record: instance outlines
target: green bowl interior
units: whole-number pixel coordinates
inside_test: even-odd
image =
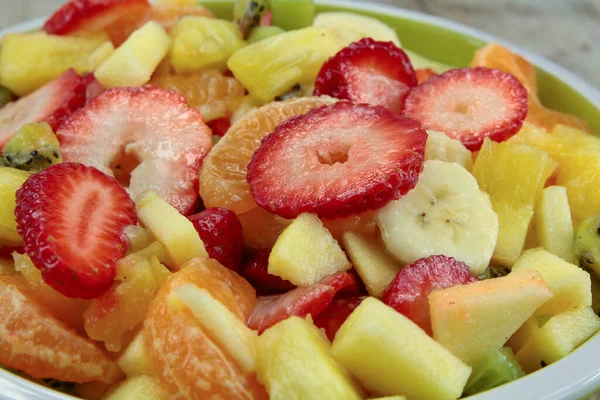
[[[374,17],[379,19],[395,29],[405,47],[431,59],[450,65],[458,67],[468,65],[476,50],[486,44],[486,42],[462,33],[455,32],[446,28],[430,25],[426,22],[412,20],[397,16],[392,16],[379,12],[355,11],[352,6],[339,6],[317,5],[317,12],[336,11],[351,11]],[[579,116],[589,123],[594,132],[600,134],[600,111],[582,95],[555,76],[537,67],[537,75],[540,99],[548,107],[561,111]],[[231,19],[233,6],[233,2],[225,0],[206,0],[201,2],[220,18]]]

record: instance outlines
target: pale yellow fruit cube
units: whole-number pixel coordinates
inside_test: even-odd
[[[537,204],[535,211],[535,221],[538,243],[549,252],[572,264],[576,264],[577,260],[573,251],[574,233],[567,193],[565,188],[560,186],[551,186],[544,189]]]
[[[0,246],[7,245],[19,246],[24,242],[21,237],[17,232],[17,222],[14,214],[16,205],[16,191],[20,188],[30,175],[28,172],[6,167],[0,167]]]
[[[472,365],[491,350],[504,345],[526,320],[532,316],[538,307],[550,298],[552,294],[543,280],[541,274],[535,271],[512,272],[504,277],[479,281],[466,285],[460,285],[432,292],[429,296],[429,300],[433,338],[467,364]]]
[[[521,326],[509,339],[506,343],[506,346],[511,348],[513,350],[513,354],[516,354],[523,346],[528,341],[539,331],[539,327],[537,319],[534,315],[524,322]]]
[[[428,135],[425,152],[425,160],[437,160],[459,164],[464,167],[467,171],[471,171],[473,164],[472,153],[458,140],[449,137],[443,132],[431,131],[427,131]]]
[[[512,272],[523,271],[538,271],[542,276],[554,296],[546,302],[536,311],[536,315],[552,315],[575,308],[591,306],[592,297],[591,294],[591,278],[589,274],[577,266],[569,263],[541,248],[526,250],[512,268]]]
[[[136,254],[151,258],[154,257],[161,263],[173,269],[177,269],[177,265],[174,260],[166,249],[164,245],[157,241],[154,241],[148,246],[140,250],[135,253]]]
[[[298,216],[280,235],[274,245],[269,257],[268,272],[289,281],[298,286],[309,286],[329,276],[339,272],[343,272],[350,269],[351,265],[338,243],[316,215],[305,213]]]
[[[368,297],[353,312],[338,331],[332,346],[332,356],[362,382],[364,386],[374,392],[383,395],[395,395],[402,393],[409,398],[424,400],[459,399],[472,369],[465,364],[429,336],[419,327],[407,318],[373,297]]]
[[[104,400],[166,400],[169,398],[167,393],[162,389],[157,379],[150,375],[140,375],[127,379],[118,385],[117,388],[104,398]]]
[[[146,352],[144,344],[144,332],[143,328],[134,338],[118,359],[117,362],[122,371],[129,377],[140,375],[146,373],[152,373],[152,367],[150,355]]]
[[[363,398],[361,389],[353,382],[345,370],[330,355],[330,343],[320,330],[313,325],[311,321],[297,317],[292,317],[278,323],[265,331],[258,338],[256,342],[258,378],[265,386],[272,400],[296,400],[317,399],[340,400],[358,400]]]

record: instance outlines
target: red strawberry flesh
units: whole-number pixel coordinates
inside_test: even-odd
[[[314,324],[318,327],[324,329],[327,336],[330,341],[333,341],[336,333],[352,312],[366,297],[364,296],[355,296],[351,297],[347,297],[333,300],[329,306],[316,317],[314,319]]]
[[[270,212],[291,220],[304,212],[314,213],[323,218],[336,219],[383,207],[390,201],[397,199],[415,186],[422,169],[424,151],[427,134],[415,121],[399,116],[384,108],[353,104],[348,102],[340,102],[333,105],[313,109],[309,113],[294,117],[277,126],[274,132],[264,138],[260,147],[254,154],[248,168],[247,180],[254,198],[258,205]]]
[[[249,249],[245,255],[241,267],[240,274],[250,282],[253,286],[268,290],[272,292],[285,292],[294,289],[295,285],[290,282],[268,272],[268,261],[271,250],[269,249]]]
[[[86,105],[94,98],[107,89],[98,81],[93,73],[86,73],[82,76],[82,80],[86,88]]]
[[[207,123],[207,125],[211,128],[213,135],[221,136],[222,137],[224,136],[231,126],[231,121],[230,117],[225,117],[214,120],[213,120]]]
[[[518,132],[522,125],[527,114],[527,91],[516,77],[503,71],[482,67],[454,69],[430,78],[412,90],[406,99],[403,112],[405,116],[420,122],[425,129],[445,132],[449,136],[461,141],[469,150],[479,150],[486,137],[498,142],[506,140]]]
[[[471,273],[467,265],[453,258],[440,255],[436,255],[421,259],[403,268],[396,276],[384,294],[383,302],[405,316],[409,318],[431,336],[431,327],[428,297],[432,291],[443,289],[454,286],[474,282],[480,279]]]
[[[45,282],[64,295],[73,298],[96,298],[110,288],[115,274],[115,262],[124,256],[128,246],[123,234],[124,226],[136,224],[135,207],[124,188],[115,180],[96,169],[79,164],[65,163],[52,166],[30,177],[17,192],[15,213],[18,233],[23,237],[26,251],[35,266],[41,271]]]
[[[411,88],[417,85],[415,73],[408,57],[405,53],[391,42],[379,42],[369,38],[365,38],[343,49],[325,63],[322,67],[317,78],[314,92],[316,96],[326,95],[359,103],[364,103],[383,106],[396,113],[400,113],[404,100]]]

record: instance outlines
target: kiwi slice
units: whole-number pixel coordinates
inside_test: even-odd
[[[54,164],[62,163],[62,158],[59,151],[59,143],[55,135],[50,126],[46,122],[25,125],[16,135],[7,142],[3,148],[0,157],[0,165],[33,172],[37,172]]]
[[[262,18],[269,9],[269,4],[268,0],[236,0],[234,6],[233,17],[233,21],[237,24],[244,39],[246,39],[250,33],[252,29],[260,25],[260,22]]]
[[[473,366],[472,373],[464,389],[464,394],[468,396],[483,392],[512,381],[525,375],[521,367],[515,358],[511,348],[503,347],[494,350],[488,353]]]
[[[252,44],[271,37],[276,36],[280,34],[285,32],[284,30],[276,26],[258,26],[252,30],[247,40],[249,44]]]
[[[574,251],[579,260],[580,266],[585,269],[589,269],[593,271],[600,271],[600,215],[596,215],[588,218],[581,222],[577,227],[575,233]]]
[[[0,108],[7,104],[15,99],[14,95],[7,89],[3,87],[0,87]]]
[[[273,25],[280,27],[286,30],[292,30],[304,28],[312,25],[315,15],[315,5],[313,0],[270,0],[271,9],[273,21]]]

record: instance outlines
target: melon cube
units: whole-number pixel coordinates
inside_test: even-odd
[[[536,206],[535,213],[535,221],[538,243],[549,252],[572,264],[576,264],[577,260],[573,251],[574,232],[569,203],[567,193],[565,188],[560,186],[551,186],[544,189]]]
[[[509,339],[505,344],[512,349],[515,355],[523,346],[528,341],[539,331],[539,327],[537,317],[533,316],[523,323],[523,324]]]

